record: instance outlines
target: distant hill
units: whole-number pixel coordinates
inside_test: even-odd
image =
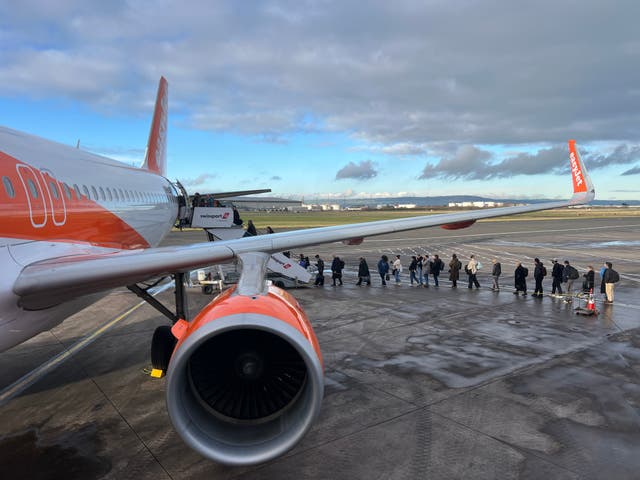
[[[413,196],[405,197],[371,198],[319,199],[306,199],[304,203],[323,204],[338,204],[343,207],[367,206],[374,207],[378,205],[414,204],[421,207],[432,206],[446,206],[451,202],[471,202],[476,201],[512,203],[525,203],[532,204],[553,201],[549,199],[499,199],[468,195],[450,195],[448,196],[431,196],[421,197]],[[600,206],[620,206],[624,204],[631,206],[640,206],[640,200],[599,200],[597,199],[590,203]]]

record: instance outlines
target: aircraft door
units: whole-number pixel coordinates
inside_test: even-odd
[[[42,186],[42,181],[38,177],[33,169],[27,165],[16,164],[17,172],[23,185],[27,200],[27,204],[29,211],[31,223],[34,228],[39,228],[44,227],[47,221],[47,213],[45,195]]]
[[[59,226],[64,225],[66,221],[66,205],[63,188],[59,181],[54,177],[50,171],[46,170],[41,170],[40,172],[45,188],[48,193],[49,203],[51,207],[52,217],[54,225]]]

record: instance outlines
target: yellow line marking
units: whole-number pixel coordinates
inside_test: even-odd
[[[27,374],[0,392],[0,407],[7,402],[24,391],[28,387],[53,370],[69,358],[83,349],[93,342],[100,336],[120,322],[147,302],[141,301],[111,321],[85,336],[85,337]],[[161,287],[153,293],[154,296],[174,285],[171,281]]]

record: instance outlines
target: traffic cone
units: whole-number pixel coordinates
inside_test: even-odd
[[[587,305],[587,310],[590,310],[595,311],[596,309],[594,297],[593,293],[593,289],[590,289],[589,297]]]

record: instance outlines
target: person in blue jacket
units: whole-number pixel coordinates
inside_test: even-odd
[[[384,286],[386,286],[386,278],[389,272],[389,267],[388,258],[386,255],[382,255],[380,260],[378,262],[377,269],[378,267],[378,272],[381,278],[383,287]]]

